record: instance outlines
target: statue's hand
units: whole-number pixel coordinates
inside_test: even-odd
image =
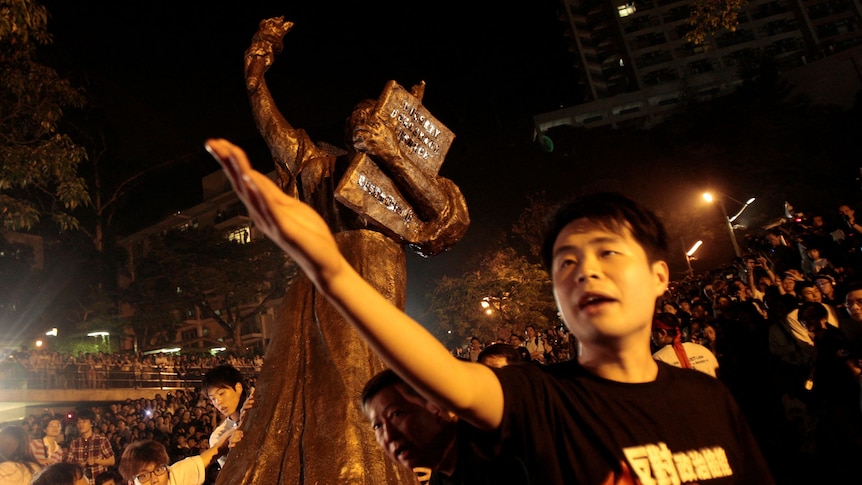
[[[206,142],[206,148],[222,166],[235,191],[247,208],[250,216],[257,227],[287,253],[303,270],[310,279],[320,287],[347,264],[340,254],[332,234],[326,223],[313,208],[283,192],[271,179],[252,168],[243,150],[223,139],[211,139]]]
[[[275,56],[283,49],[283,38],[293,27],[293,22],[285,21],[283,17],[277,17],[261,20],[258,30],[254,35],[251,43],[245,54],[245,67],[247,82],[255,87],[263,73],[274,62]],[[264,62],[254,62],[260,59]]]
[[[400,161],[401,157],[395,133],[391,129],[372,113],[373,107],[370,103],[363,103],[353,111],[350,121],[352,132],[352,141],[354,149],[360,152],[366,153],[374,158],[385,167]]]

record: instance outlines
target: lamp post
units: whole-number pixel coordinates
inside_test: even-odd
[[[733,222],[742,214],[745,209],[755,201],[754,197],[750,198],[744,203],[726,195],[721,193],[721,197],[717,200],[721,209],[724,220],[727,226],[736,257],[742,257],[742,253],[736,238]],[[730,199],[738,203],[743,204],[739,211],[733,217],[728,217],[724,201],[724,197]],[[705,192],[703,195],[703,199],[711,204],[716,198],[709,192]]]
[[[703,240],[698,240],[686,253],[686,260],[688,268],[689,275],[693,276],[693,270],[691,262],[695,253],[703,243]]]

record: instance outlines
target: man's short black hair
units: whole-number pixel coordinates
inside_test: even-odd
[[[48,465],[36,474],[31,482],[31,485],[73,485],[75,481],[85,477],[84,469],[79,464],[72,462],[61,462]]]
[[[495,343],[483,349],[479,354],[477,359],[481,364],[487,357],[500,356],[506,359],[507,364],[515,364],[523,361],[521,353],[509,344],[501,343]]]
[[[95,413],[90,409],[82,409],[76,412],[76,420],[82,420],[80,419],[88,420],[92,423],[95,423],[96,419]]]
[[[844,287],[844,292],[845,296],[854,291],[862,290],[862,280],[853,280],[846,283]]]
[[[542,259],[547,269],[552,272],[551,264],[553,256],[553,247],[560,232],[570,223],[580,218],[603,226],[615,232],[621,232],[624,228],[629,230],[634,238],[643,248],[650,263],[666,260],[668,252],[668,239],[664,226],[654,213],[640,204],[619,193],[605,192],[578,197],[561,206],[552,214],[547,227],[542,248]]]
[[[797,281],[795,285],[794,290],[801,298],[801,292],[806,288],[818,288],[815,282],[811,280],[805,279],[806,280]]]
[[[238,369],[228,364],[222,364],[211,369],[204,374],[202,381],[202,392],[205,397],[209,388],[227,388],[234,389],[237,383],[242,384],[242,392],[240,398],[240,405],[244,402],[248,395],[249,391],[249,387],[246,383],[242,374]]]
[[[95,485],[102,485],[108,481],[113,480],[117,484],[123,484],[123,478],[119,472],[112,468],[108,468],[107,470],[101,473],[95,477]]]
[[[818,322],[824,318],[828,318],[828,312],[825,306],[820,303],[814,302],[806,302],[799,307],[798,316],[800,321],[807,326],[812,322]]]
[[[398,385],[402,385],[402,388],[413,395],[422,397],[416,391],[391,369],[385,369],[372,377],[366,384],[363,389],[361,394],[360,401],[363,407],[375,396],[385,389]]]

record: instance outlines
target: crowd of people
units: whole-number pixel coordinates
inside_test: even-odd
[[[20,422],[8,423],[0,433],[0,484],[27,484],[32,476],[42,468],[58,463],[71,462],[80,465],[83,475],[91,484],[108,483],[100,481],[101,476],[116,478],[115,485],[125,483],[119,478],[120,460],[133,443],[155,443],[164,448],[167,460],[156,465],[177,463],[191,457],[207,457],[204,461],[189,462],[206,474],[203,483],[213,483],[219,468],[225,461],[217,462],[216,450],[226,447],[230,433],[238,424],[241,407],[244,402],[254,402],[248,398],[256,374],[245,375],[230,364],[220,361],[202,374],[201,387],[207,391],[177,389],[151,399],[127,399],[122,402],[86,406],[62,416],[47,408],[41,416],[31,414]]]
[[[190,354],[158,353],[146,354],[130,352],[66,352],[23,348],[0,351],[0,388],[61,389],[74,389],[196,387],[207,370],[224,361],[247,374],[259,374],[263,359],[261,355],[224,357],[210,354]]]
[[[753,246],[750,253],[726,266],[670,284],[657,302],[653,318],[652,349],[656,360],[700,370],[724,382],[745,415],[775,477],[780,482],[829,476],[842,477],[848,465],[862,449],[862,403],[859,384],[862,371],[862,268],[856,255],[862,251],[862,228],[849,206],[840,206],[843,225],[828,227],[820,216],[768,231],[764,247]],[[113,457],[120,457],[131,443],[146,440],[163,445],[170,464],[208,451],[212,437],[236,425],[236,420],[220,420],[219,397],[213,393],[178,390],[151,400],[139,399],[88,408],[80,412],[89,419],[94,434],[104,437]],[[457,354],[460,359],[492,365],[481,354],[499,353],[501,347],[516,351],[507,355],[506,364],[515,359],[540,366],[577,359],[581,346],[564,325],[541,330],[530,324],[504,341],[482,342],[476,336]],[[79,416],[56,416],[49,413],[40,417],[32,415],[0,434],[0,444],[26,440],[35,458],[34,467],[44,466],[74,452],[74,437],[92,432],[77,425]],[[196,357],[169,356],[137,358],[119,354],[72,356],[37,351],[16,353],[13,360],[24,367],[28,362],[35,378],[40,379],[35,362],[102,361],[107,373],[124,362],[190,374],[202,375],[221,361]],[[261,358],[232,360],[251,377],[260,366]],[[114,473],[114,462],[95,466],[94,480],[102,473]],[[235,412],[246,396],[237,394],[246,388],[233,392],[230,408]],[[218,466],[214,460],[208,480],[213,480]],[[231,380],[216,387],[232,390]],[[7,457],[15,455],[0,450]]]

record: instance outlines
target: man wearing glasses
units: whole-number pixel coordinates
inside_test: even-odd
[[[124,480],[130,485],[202,485],[206,477],[206,470],[209,464],[228,451],[230,435],[234,434],[232,430],[223,435],[215,446],[202,451],[200,455],[194,455],[169,465],[169,459],[166,448],[162,444],[152,440],[145,440],[137,441],[129,445],[123,453],[120,461],[119,470]]]

